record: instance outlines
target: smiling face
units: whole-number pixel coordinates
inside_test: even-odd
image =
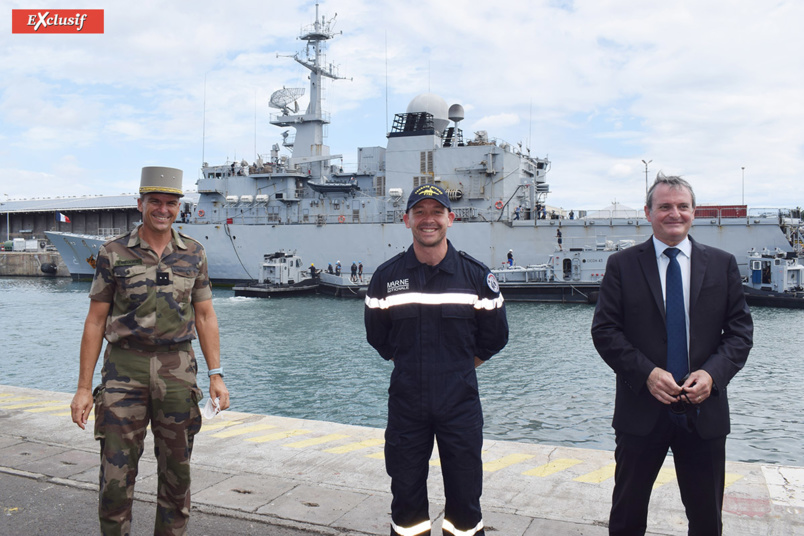
[[[430,257],[435,251],[428,252],[428,250],[435,250],[442,251],[445,255],[447,245],[446,236],[447,228],[452,225],[455,215],[437,201],[430,199],[425,199],[415,204],[403,217],[406,227],[412,230],[414,245],[414,249],[421,261],[420,253]]]
[[[148,193],[138,199],[138,210],[142,213],[143,223],[147,230],[153,233],[160,234],[169,233],[172,225],[178,215],[180,208],[180,199],[177,195],[158,193]]]
[[[670,246],[674,246],[681,242],[687,235],[694,219],[694,210],[692,196],[689,190],[681,185],[676,187],[666,184],[659,184],[653,192],[651,208],[645,207],[646,217],[652,225],[654,236],[662,242]]]

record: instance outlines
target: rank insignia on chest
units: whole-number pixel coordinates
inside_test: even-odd
[[[156,275],[156,283],[161,286],[170,284],[170,280],[169,275],[167,272],[157,272]]]

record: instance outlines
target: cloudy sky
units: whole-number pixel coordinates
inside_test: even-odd
[[[797,0],[682,0],[667,2],[636,0],[514,0],[509,2],[424,0],[333,0],[321,2],[319,10],[342,34],[329,43],[327,58],[346,79],[326,82],[324,107],[331,115],[327,141],[333,154],[344,154],[344,167],[356,164],[357,147],[385,145],[387,127],[417,94],[430,91],[465,107],[464,134],[486,129],[488,136],[530,147],[533,154],[552,159],[550,204],[567,208],[597,209],[616,201],[636,208],[643,204],[646,160],[652,180],[658,170],[687,177],[695,187],[699,203],[746,203],[753,207],[804,206],[801,173],[804,169],[804,3]],[[215,164],[267,155],[283,130],[268,124],[268,97],[279,87],[308,87],[307,72],[287,56],[304,49],[298,33],[315,18],[315,3],[266,0],[114,2],[114,8],[83,0],[55,0],[40,4],[10,0],[0,16],[0,199],[125,193],[137,191],[141,166],[163,165],[184,169],[186,188],[193,188],[202,160]],[[102,8],[106,11],[104,35],[35,35],[11,34],[11,9]]]

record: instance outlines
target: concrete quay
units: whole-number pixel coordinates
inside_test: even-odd
[[[383,459],[383,430],[325,422],[226,411],[203,425],[193,452],[193,509],[200,517],[217,516],[222,523],[246,520],[259,527],[253,534],[314,534],[356,536],[388,534],[390,495]],[[482,500],[487,535],[514,536],[605,536],[613,479],[613,452],[503,441],[487,440],[484,446],[484,492]],[[97,490],[98,448],[90,430],[82,431],[69,420],[70,394],[0,385],[0,489],[21,477],[75,489]],[[756,535],[804,535],[804,467],[728,462],[724,515],[724,534],[731,536]],[[686,534],[686,520],[669,458],[653,490],[648,534],[672,536]],[[135,493],[138,502],[154,503],[156,492],[155,460],[149,434]],[[437,452],[432,457],[429,484],[432,517],[436,519],[434,534],[439,536],[444,499]],[[0,531],[11,530],[22,509],[0,497],[3,513]],[[33,503],[25,507],[48,512],[54,505]],[[153,508],[135,507],[135,515],[145,511],[152,520]],[[94,518],[94,505],[91,511],[75,513]],[[192,517],[189,532],[195,533]]]
[[[70,277],[70,272],[57,251],[40,251],[36,252],[0,252],[0,277],[16,276],[23,277]],[[44,264],[52,264],[56,266],[57,270],[55,274],[42,273],[41,266]]]

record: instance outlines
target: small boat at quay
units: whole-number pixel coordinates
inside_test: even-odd
[[[786,252],[778,250],[772,252],[766,249],[761,252],[751,251],[748,255],[750,274],[744,285],[746,300],[749,306],[761,306],[804,309],[804,266],[793,252]]]
[[[630,240],[605,241],[598,247],[560,249],[550,256],[547,263],[527,266],[508,266],[491,271],[497,277],[501,291],[505,299],[509,301],[571,303],[595,304],[599,294],[599,287],[604,275],[608,257],[615,252],[634,245],[636,241]]]
[[[234,286],[235,297],[255,297],[262,298],[291,296],[315,293],[319,283],[318,278],[310,271],[304,270],[301,258],[297,254],[281,251],[264,255],[264,261],[260,268],[259,281]]]
[[[325,294],[341,298],[357,298],[362,299],[366,297],[368,284],[370,276],[363,274],[363,280],[355,281],[351,279],[351,275],[330,273],[323,271],[318,274],[320,282],[317,292],[320,294]]]

